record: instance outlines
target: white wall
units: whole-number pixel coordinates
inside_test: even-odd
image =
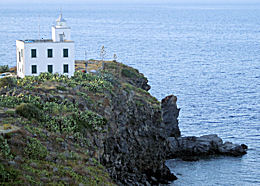
[[[24,63],[25,59],[24,52],[24,42],[20,41],[17,40],[16,43],[17,48],[16,46],[17,63],[17,76],[24,78],[22,77],[24,77],[25,69]],[[19,51],[21,56],[21,61],[19,61]]]
[[[34,75],[38,75],[42,72],[46,72],[48,71],[47,66],[49,65],[53,65],[53,73],[56,73],[63,74],[63,65],[68,63],[69,67],[69,73],[66,74],[70,77],[73,76],[75,71],[75,61],[74,46],[74,42],[34,42],[32,43],[24,43],[24,58],[25,62],[24,69],[24,75],[19,73],[20,74],[17,73],[18,76],[23,78],[25,74],[27,76]],[[68,48],[69,53],[68,58],[64,58],[63,55],[63,50],[64,48]],[[53,56],[52,58],[48,58],[47,53],[47,49],[53,49]],[[36,49],[36,58],[31,58],[31,49]],[[32,74],[32,65],[37,65],[37,72],[36,74]],[[20,42],[17,42],[17,48],[22,47],[21,45],[20,47]],[[18,57],[17,60],[19,60]]]
[[[54,26],[52,28],[52,40],[55,42],[60,42],[60,38],[59,34],[63,34],[64,32],[65,38],[64,36],[64,40],[69,40],[71,39],[71,35],[70,33],[71,29],[68,27],[58,28]]]

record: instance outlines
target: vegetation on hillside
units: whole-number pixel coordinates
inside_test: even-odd
[[[114,185],[105,169],[100,163],[98,154],[100,149],[96,143],[99,138],[103,138],[108,131],[108,124],[105,108],[110,107],[112,98],[117,96],[117,91],[122,90],[135,93],[137,107],[147,103],[158,108],[159,102],[146,91],[140,88],[133,86],[134,82],[137,78],[145,80],[147,79],[136,70],[122,64],[114,62],[106,62],[104,70],[95,74],[78,72],[71,78],[63,75],[43,73],[38,76],[29,76],[22,79],[11,77],[0,79],[0,127],[3,126],[11,132],[4,133],[0,129],[0,184],[37,185],[46,184],[57,185],[76,184],[99,185]],[[11,130],[14,126],[19,127],[19,130],[13,131]]]

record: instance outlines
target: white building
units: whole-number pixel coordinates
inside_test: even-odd
[[[57,73],[62,74],[68,75],[70,77],[74,75],[75,67],[74,45],[74,41],[70,41],[70,33],[71,29],[67,25],[61,14],[56,21],[56,25],[52,27],[52,39],[30,40],[16,40],[17,58],[17,76],[22,78],[26,76],[38,75],[43,72]]]

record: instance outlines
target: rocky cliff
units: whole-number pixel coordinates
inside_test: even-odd
[[[164,183],[177,179],[164,164],[167,156],[167,140],[175,131],[169,132],[171,122],[162,123],[162,114],[159,101],[147,92],[150,88],[145,77],[135,69],[116,62],[105,62],[105,70],[92,74],[77,72],[73,78],[45,73],[35,77],[27,77],[23,79],[5,78],[0,82],[0,123],[2,128],[0,141],[1,149],[0,157],[1,165],[1,183],[11,183],[27,185],[36,184],[56,184],[60,183],[91,184],[145,185]],[[176,118],[173,122],[177,122]]]
[[[150,88],[145,77],[135,69],[117,62],[106,62],[104,70],[95,74],[76,73],[73,78],[69,78],[55,74],[42,74],[37,77],[27,77],[23,79],[6,78],[0,82],[0,115],[1,133],[0,144],[1,148],[0,155],[0,182],[26,185],[37,184],[71,184],[86,185],[90,184],[113,185],[153,185],[166,184],[177,179],[164,164],[166,159],[180,157],[186,160],[193,160],[203,155],[219,154],[232,155],[240,155],[245,153],[246,145],[241,146],[223,142],[215,135],[196,137],[182,137],[178,125],[179,110],[176,104],[177,98],[172,95],[167,97],[160,102],[147,92]]]
[[[234,144],[230,142],[225,142],[215,134],[206,135],[198,137],[192,136],[182,137],[179,130],[177,117],[178,117],[179,110],[176,105],[177,98],[173,94],[163,99],[161,105],[162,105],[163,119],[164,123],[170,123],[168,130],[171,136],[167,139],[168,143],[168,147],[167,158],[170,159],[176,158],[180,158],[186,161],[194,161],[198,160],[202,157],[213,155],[221,155],[236,156],[240,156],[246,154],[247,146],[244,144],[238,145],[240,144]]]

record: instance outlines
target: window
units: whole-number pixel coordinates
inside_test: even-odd
[[[48,56],[48,58],[52,58],[53,56],[53,49],[49,49],[47,50]]]
[[[63,67],[63,71],[64,73],[68,73],[68,64],[64,64]]]
[[[37,72],[37,65],[32,65],[32,74],[36,74]]]
[[[21,49],[21,56],[23,59],[23,49]]]
[[[31,58],[36,58],[36,49],[31,49]]]
[[[63,49],[63,57],[68,57],[68,49]]]
[[[48,71],[49,73],[53,73],[53,65],[48,65]]]

